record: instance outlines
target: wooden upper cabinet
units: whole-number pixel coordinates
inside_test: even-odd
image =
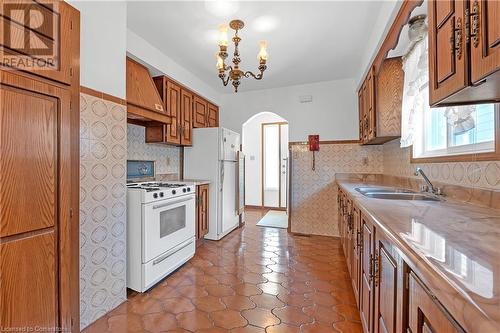
[[[368,74],[367,78],[366,87],[366,110],[368,122],[367,136],[369,141],[374,139],[376,134],[376,127],[375,104],[375,96],[374,85],[375,87],[374,79],[373,66]]]
[[[500,2],[495,0],[450,0],[446,1],[430,0],[428,5],[429,41],[429,101],[431,106],[443,106],[476,103],[495,102],[500,101],[500,29],[498,24],[500,17]]]
[[[466,56],[464,25],[465,22],[464,17],[465,9],[463,0],[456,1],[452,0],[443,1],[441,0],[430,0],[428,6],[428,19],[429,31],[428,35],[429,65],[429,96],[430,104],[432,105],[440,101],[466,87],[468,80],[466,68],[467,61]]]
[[[180,121],[181,127],[181,134],[180,138],[181,140],[181,144],[187,146],[192,145],[192,139],[193,117],[193,94],[185,89],[181,89],[181,123]]]
[[[218,127],[219,121],[219,110],[218,106],[208,103],[208,108],[207,123],[207,127]]]
[[[469,0],[470,36],[471,73],[471,80],[473,84],[477,84],[487,76],[499,70],[500,66],[500,1],[491,0],[487,1]],[[497,93],[500,89],[500,85],[497,85]]]
[[[25,1],[17,0],[5,2],[0,5],[0,24],[2,28],[0,36],[0,60],[2,64],[11,64],[16,69],[29,72],[48,79],[70,85],[73,74],[73,67],[78,68],[77,64],[72,63],[72,55],[73,49],[71,45],[72,39],[79,38],[79,17],[72,14],[73,8],[63,1],[56,1],[44,2],[44,6],[34,1]],[[36,17],[41,20],[27,22],[26,18],[30,18],[30,13],[37,13]],[[37,67],[32,64],[43,64]],[[77,33],[78,37],[73,36]]]
[[[208,105],[207,101],[200,97],[196,95],[195,95],[193,99],[193,127],[197,128],[206,127],[207,127],[207,121]]]
[[[177,144],[181,144],[181,115],[181,87],[170,80],[166,80],[165,88],[166,92],[166,109],[172,120],[171,124],[166,125],[166,139],[167,143]]]

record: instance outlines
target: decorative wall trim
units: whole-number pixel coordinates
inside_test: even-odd
[[[115,96],[104,93],[84,86],[80,86],[80,93],[82,93],[95,97],[108,101],[116,103],[122,105],[126,105],[126,100],[124,99],[119,98]]]

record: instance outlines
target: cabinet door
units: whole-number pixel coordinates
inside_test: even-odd
[[[468,85],[467,68],[467,57],[464,25],[465,27],[464,16],[464,0],[430,0],[428,6],[428,12],[429,30],[428,35],[429,47],[429,99],[431,106],[460,90]]]
[[[375,92],[373,67],[368,74],[367,78],[366,89],[366,100],[367,98],[366,107],[366,113],[368,121],[367,136],[367,140],[371,140],[375,138],[376,125],[375,108]]]
[[[451,317],[442,310],[440,305],[434,301],[432,296],[427,291],[427,289],[414,273],[412,271],[409,276],[409,327],[413,333],[453,333],[464,332],[454,321]]]
[[[218,127],[219,119],[219,110],[218,106],[208,103],[208,115],[207,117],[208,127]]]
[[[208,192],[208,185],[202,185],[198,186],[198,195],[199,200],[198,211],[198,237],[201,238],[208,233],[208,207],[209,203]]]
[[[14,68],[32,73],[42,77],[67,84],[71,84],[72,68],[72,53],[71,40],[75,37],[73,28],[79,24],[79,15],[71,6],[62,1],[46,1],[43,5],[34,1],[23,1],[17,0],[3,3],[0,7],[0,23],[2,30],[0,37],[0,59],[2,64],[10,65]]]
[[[188,146],[192,145],[192,139],[193,117],[193,94],[186,90],[182,89],[181,92],[181,145],[185,145]]]
[[[378,242],[376,247],[377,257],[376,255],[375,290],[375,307],[374,326],[376,333],[396,333],[396,320],[397,312],[396,308],[397,300],[397,279],[398,275],[397,268],[397,263],[389,251],[384,246],[382,242]]]
[[[359,140],[362,142],[364,134],[363,117],[363,91],[361,87],[360,90],[358,92],[358,103],[359,123]]]
[[[32,326],[49,327],[62,326],[65,330],[71,328],[71,290],[69,285],[72,263],[79,258],[72,258],[71,245],[78,240],[71,239],[70,209],[72,192],[71,135],[76,129],[72,127],[70,103],[71,91],[9,71],[0,70],[0,150],[2,154],[0,161],[0,242],[0,302],[2,310],[0,316],[0,327],[15,327]]]
[[[208,105],[206,101],[200,97],[196,95],[194,95],[193,100],[193,127],[197,128],[206,127],[207,125],[207,119]]]
[[[490,74],[500,69],[500,1],[494,0],[469,0],[470,21],[471,37],[470,41],[471,67],[471,80],[473,84],[477,83]]]
[[[172,144],[181,144],[181,133],[180,129],[181,121],[181,90],[180,86],[169,80],[166,80],[165,94],[166,98],[166,106],[167,114],[171,115],[172,122],[166,125],[165,142]]]
[[[361,231],[363,243],[361,262],[360,305],[360,312],[362,324],[366,333],[370,333],[373,332],[373,306],[374,302],[373,281],[373,275],[374,235],[375,231],[372,224],[367,220],[365,216],[361,213]]]
[[[360,213],[359,209],[355,206],[353,206],[352,220],[353,228],[353,242],[352,263],[351,276],[353,289],[356,301],[359,307],[359,298],[360,276],[360,262],[361,254],[360,252],[362,248],[361,244],[360,219]]]

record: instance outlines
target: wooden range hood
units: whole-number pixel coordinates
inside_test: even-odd
[[[152,122],[157,123],[170,124],[172,120],[167,111],[147,68],[141,64],[127,57],[126,62],[126,82],[127,104],[127,117],[129,122],[139,124],[146,126],[147,124]]]

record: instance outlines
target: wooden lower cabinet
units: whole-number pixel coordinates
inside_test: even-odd
[[[209,224],[209,187],[208,183],[203,185],[197,185],[197,198],[196,202],[197,204],[196,209],[197,213],[196,238],[201,240],[208,232]]]
[[[408,287],[409,293],[409,329],[414,333],[453,333],[464,332],[445,311],[442,310],[442,307],[431,293],[427,289],[427,288],[412,271],[409,275]]]
[[[377,230],[376,224],[366,216],[347,193],[339,189],[338,196],[338,203],[339,231],[343,249],[351,279],[353,290],[359,310],[364,333],[419,333],[442,332],[446,333],[463,332],[460,327],[433,296],[429,292],[427,288],[410,269],[403,257],[402,253],[386,235],[383,230]]]
[[[361,238],[361,214],[359,208],[353,205],[352,210],[352,233],[353,239],[352,244],[351,267],[351,276],[353,289],[357,305],[359,306],[360,275],[361,261],[361,253],[362,249]]]
[[[360,283],[360,300],[359,304],[361,321],[365,332],[369,333],[373,332],[373,316],[374,294],[374,283],[373,279],[374,273],[374,239],[375,229],[369,220],[362,213],[361,218],[361,227],[362,247],[361,254]]]

